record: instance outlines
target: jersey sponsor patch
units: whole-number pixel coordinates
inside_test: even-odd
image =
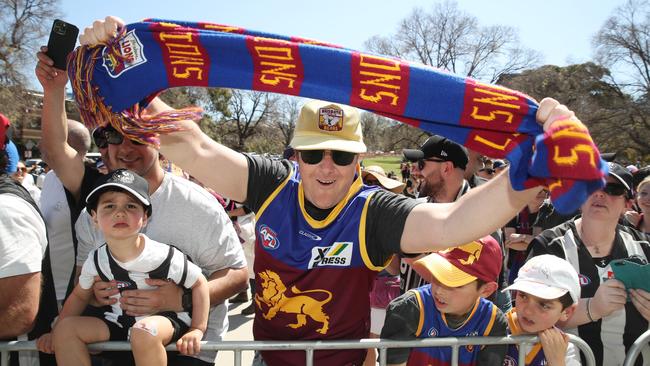
[[[300,229],[299,234],[308,238],[315,241],[319,241],[323,239],[319,236],[315,234],[308,231],[302,230],[301,231]]]
[[[438,330],[435,328],[433,327],[429,329],[427,333],[429,338],[437,337],[438,335]]]
[[[332,246],[326,247],[316,247],[312,248],[312,252],[311,259],[308,266],[309,269],[316,267],[333,266],[347,266],[351,265],[353,244],[352,242],[335,242]]]

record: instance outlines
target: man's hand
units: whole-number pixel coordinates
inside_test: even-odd
[[[569,337],[557,328],[553,327],[540,332],[538,335],[543,348],[544,354],[549,366],[560,366],[565,365],[565,358],[567,352]]]
[[[126,290],[121,293],[120,304],[121,308],[129,315],[134,316],[141,316],[166,311],[180,312],[183,311],[182,304],[182,299],[183,289],[172,282],[155,279],[145,279],[148,285],[157,287],[156,289],[142,290]]]
[[[53,66],[53,62],[46,54],[48,47],[42,46],[36,55],[38,60],[35,70],[35,73],[40,83],[45,91],[60,89],[64,89],[68,81],[67,73],[65,71],[57,69]]]
[[[91,302],[91,305],[96,306],[103,306],[115,304],[117,301],[117,299],[111,296],[118,294],[119,292],[116,281],[105,282],[101,280],[100,276],[95,276],[94,279],[95,281],[93,285],[94,301]]]
[[[623,283],[615,279],[609,279],[600,286],[591,300],[590,305],[591,314],[593,319],[596,320],[609,315],[613,312],[621,309],[624,307],[627,300],[627,295],[625,287]]]
[[[571,119],[579,122],[573,111],[569,110],[566,106],[561,104],[556,100],[552,98],[544,98],[540,102],[536,116],[538,122],[544,125],[543,126],[544,131],[549,130],[554,121],[561,120]]]
[[[512,233],[505,241],[505,247],[518,251],[526,251],[530,242],[531,242],[534,237],[532,235]]]
[[[631,299],[633,304],[642,316],[648,321],[650,321],[650,293],[642,289],[631,289],[630,292]]]
[[[105,43],[116,36],[118,29],[125,25],[123,20],[117,17],[112,16],[108,16],[103,20],[96,20],[92,26],[85,28],[79,37],[80,45],[95,45],[101,43]]]

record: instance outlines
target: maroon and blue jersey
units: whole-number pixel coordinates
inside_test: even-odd
[[[417,338],[444,337],[463,337],[486,336],[490,333],[498,314],[498,308],[490,301],[482,298],[478,299],[468,318],[458,328],[450,328],[447,323],[445,315],[436,308],[432,294],[430,285],[426,285],[409,291],[414,291],[420,305],[420,323],[416,333]],[[412,348],[407,365],[413,365],[446,366],[451,365],[452,352],[450,347],[433,347],[429,348]],[[467,345],[459,349],[459,355],[458,366],[476,365],[481,347],[476,345]]]
[[[304,194],[298,173],[293,169],[290,175],[267,199],[257,212],[255,261],[254,268],[256,276],[256,315],[253,328],[255,340],[310,340],[357,339],[369,337],[369,295],[376,273],[383,268],[372,265],[366,250],[365,220],[370,196],[378,189],[362,186],[361,179],[357,176],[346,197],[321,221],[313,219],[306,211]],[[352,350],[319,351],[314,354],[315,365],[360,365],[365,358],[366,350]],[[269,352],[263,352],[264,361],[270,366],[305,364],[305,355],[304,351],[288,352]]]
[[[525,360],[525,366],[546,366],[547,364],[541,343],[536,343],[527,354]],[[508,328],[511,335],[519,335],[523,333],[516,318],[517,317],[516,310],[513,308],[505,314],[508,324]],[[506,358],[504,362],[504,366],[518,366],[519,348],[515,343],[508,346]]]

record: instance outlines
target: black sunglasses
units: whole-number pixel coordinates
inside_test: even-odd
[[[116,145],[120,145],[124,140],[124,136],[116,130],[110,126],[104,128],[98,127],[93,132],[93,139],[98,148],[107,148],[109,144]],[[133,140],[129,140],[135,145],[144,145],[140,142]]]
[[[299,154],[303,162],[310,165],[314,165],[320,163],[323,158],[325,150],[301,150]],[[339,166],[345,166],[349,165],[353,162],[356,155],[355,153],[341,151],[335,150],[331,150],[332,159],[335,164]]]
[[[495,174],[496,171],[494,169],[488,168],[483,168],[485,169],[481,169],[478,171],[485,172],[490,175]]]
[[[100,127],[98,127],[93,130],[92,135],[93,140],[95,144],[98,148],[106,148],[108,147],[108,143],[105,136],[104,129],[105,128]]]
[[[602,191],[608,195],[613,196],[622,196],[626,194],[627,192],[627,188],[621,184],[613,183],[606,183],[606,184],[602,189]]]
[[[445,160],[439,159],[430,158],[428,159],[420,159],[417,161],[418,167],[419,170],[423,170],[426,162],[428,161],[433,162],[445,162]]]

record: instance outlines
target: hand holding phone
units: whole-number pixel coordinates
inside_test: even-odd
[[[79,31],[79,29],[74,25],[58,19],[55,19],[49,37],[46,54],[53,60],[55,68],[62,70],[67,70],[67,66],[66,63],[68,54],[74,49]]]

